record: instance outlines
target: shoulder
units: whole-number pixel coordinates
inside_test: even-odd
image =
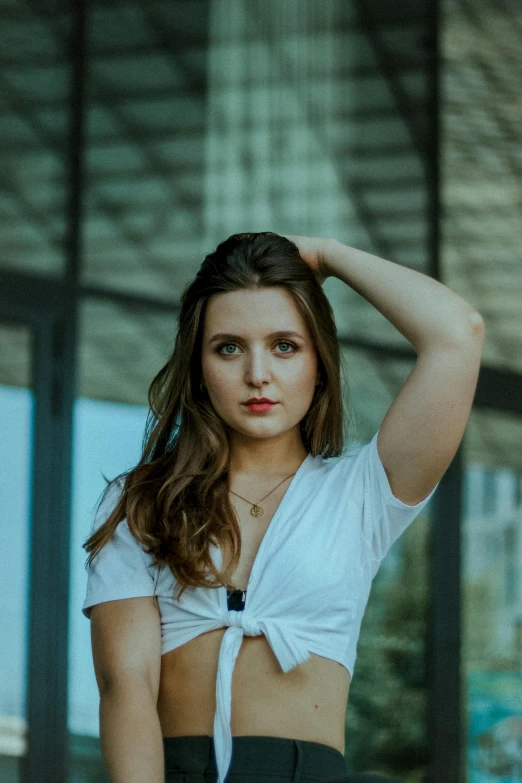
[[[316,470],[334,478],[345,478],[355,473],[360,472],[363,466],[364,462],[372,457],[371,452],[376,435],[370,442],[361,444],[354,442],[345,447],[339,456],[326,458],[322,457],[316,457]]]

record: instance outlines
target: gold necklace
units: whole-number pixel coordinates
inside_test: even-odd
[[[261,516],[264,512],[262,508],[259,504],[263,500],[285,481],[296,474],[294,473],[284,479],[266,495],[257,503],[253,503],[247,499],[241,496],[237,493],[231,490],[228,490],[233,494],[251,504],[250,514],[255,517]]]

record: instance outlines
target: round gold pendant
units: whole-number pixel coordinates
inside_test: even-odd
[[[257,517],[261,516],[263,513],[263,509],[259,506],[254,504],[251,509],[250,512],[252,516]]]

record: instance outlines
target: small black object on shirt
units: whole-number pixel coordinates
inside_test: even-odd
[[[246,597],[246,590],[231,590],[227,589],[227,596],[228,610],[240,611],[244,610]]]

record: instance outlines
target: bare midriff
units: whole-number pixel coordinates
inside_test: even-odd
[[[248,637],[244,636],[235,665],[232,684],[231,730],[232,736],[273,736],[311,741],[329,745],[344,754],[345,744],[345,720],[350,680],[350,675],[346,668],[337,662],[312,653],[309,659],[287,673],[283,672],[265,636]],[[213,735],[214,717],[216,706],[216,684],[219,648],[226,627],[205,633],[162,656],[158,708],[158,712],[163,736]]]
[[[345,742],[345,719],[350,682],[349,670],[336,661],[311,653],[310,658],[287,673],[283,671],[265,636],[244,636],[235,664],[232,681],[231,736],[271,736],[316,742],[328,745],[344,754]],[[158,703],[157,707],[163,736],[213,735],[219,648],[227,627],[222,627],[202,634],[181,646],[162,655]],[[256,519],[251,516],[248,503],[231,497],[238,518],[241,536],[241,557],[231,578],[231,586],[241,590],[248,585],[252,568],[261,542],[288,486],[286,482],[263,502],[263,515]],[[248,498],[264,496],[270,487],[264,488],[258,481],[250,486],[243,481],[238,492]],[[224,547],[224,561],[229,550]]]

